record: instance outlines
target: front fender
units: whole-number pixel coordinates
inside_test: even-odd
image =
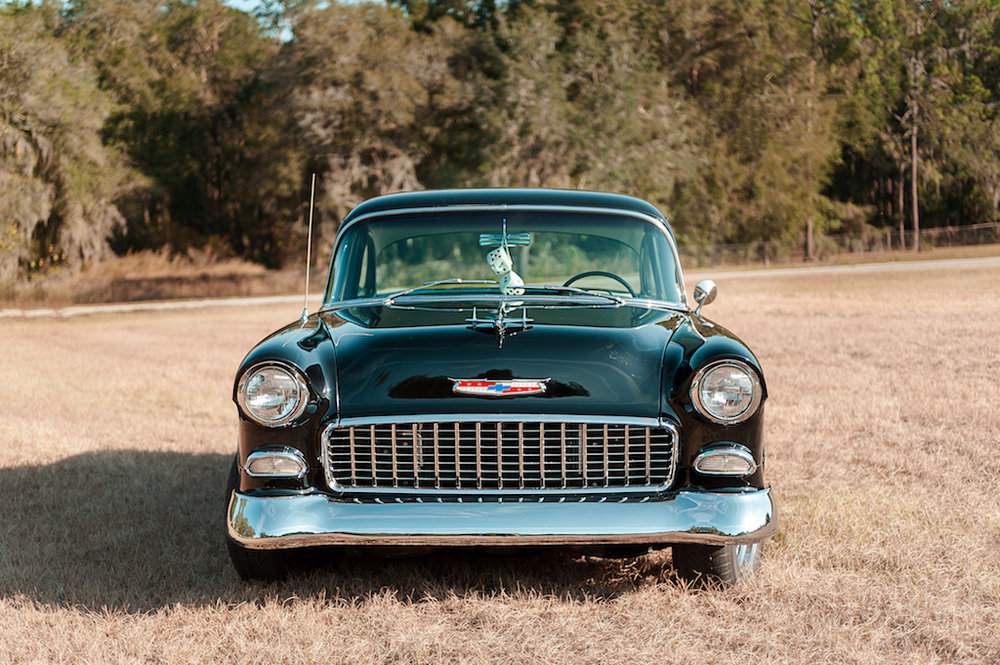
[[[324,423],[336,417],[339,403],[336,376],[336,353],[327,328],[319,318],[314,315],[305,324],[293,323],[264,339],[250,351],[241,363],[234,382],[233,397],[235,402],[241,377],[249,368],[263,362],[276,362],[293,366],[305,376],[309,390],[309,400],[305,410],[299,418],[285,425],[274,427],[264,426],[251,419],[239,409],[238,458],[241,491],[252,491],[258,489],[279,489],[298,490],[319,485],[322,481],[321,456],[318,448],[319,434]],[[260,446],[290,446],[301,451],[309,465],[309,471],[303,479],[273,479],[251,478],[243,471],[247,456]]]
[[[677,480],[680,486],[688,485],[696,488],[713,489],[727,487],[764,488],[764,438],[763,425],[764,403],[767,397],[766,382],[758,359],[738,337],[722,326],[695,316],[689,316],[673,333],[664,354],[664,371],[661,412],[678,417],[681,435]],[[697,369],[722,358],[743,361],[758,374],[763,392],[760,406],[754,415],[741,423],[724,425],[713,422],[698,413],[693,404],[690,393],[692,380]],[[757,471],[749,477],[707,477],[692,470],[691,465],[701,448],[714,443],[734,443],[744,446],[750,451],[758,465]]]

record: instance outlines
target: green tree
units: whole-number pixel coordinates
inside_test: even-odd
[[[66,15],[66,30],[82,52],[95,62],[104,85],[117,96],[119,105],[105,126],[108,141],[127,150],[130,158],[148,181],[119,203],[128,220],[127,247],[155,247],[169,245],[177,249],[211,243],[222,249],[274,266],[284,259],[288,199],[298,197],[297,155],[290,147],[275,100],[262,75],[279,46],[253,17],[214,0],[133,3],[120,0],[75,0]]]
[[[112,109],[112,99],[99,89],[93,68],[74,56],[58,37],[59,15],[56,5],[0,7],[0,251],[0,279],[9,279],[63,262],[73,265],[102,258],[109,254],[108,240],[125,222],[114,202],[134,181],[119,152],[103,144],[101,131]]]
[[[898,226],[902,238],[904,219],[908,216],[916,249],[922,220],[933,225],[976,221],[996,215],[1000,198],[996,175],[1000,170],[997,117],[997,39],[1000,16],[995,0],[955,3],[897,0],[891,3],[871,2],[835,5],[827,41],[846,45],[837,51],[836,65],[845,92],[842,139],[848,157],[842,170],[835,177],[836,196],[873,203],[885,219]]]
[[[330,219],[338,219],[352,207],[372,195],[424,187],[421,178],[424,163],[434,158],[434,144],[447,145],[441,136],[455,123],[456,109],[467,108],[467,91],[450,70],[454,25],[446,19],[429,32],[416,32],[401,11],[374,4],[346,5],[331,4],[299,14],[294,27],[294,38],[282,48],[270,76],[281,88],[278,97],[311,169],[320,177],[318,207]]]
[[[810,236],[836,226],[845,212],[824,196],[824,187],[840,154],[833,124],[835,98],[827,84],[821,46],[816,38],[817,7],[806,3],[776,3],[757,1],[716,0],[712,2],[665,3],[657,25],[661,35],[657,48],[663,70],[687,90],[696,105],[702,155],[696,175],[681,182],[675,199],[679,227],[689,241],[706,243],[775,240],[808,245]]]
[[[679,177],[691,172],[695,151],[688,117],[692,110],[680,88],[675,88],[659,73],[646,30],[649,8],[639,3],[582,1],[525,5],[506,15],[499,29],[504,69],[494,88],[497,101],[493,119],[498,137],[484,165],[485,180],[499,185],[569,187],[627,191],[665,206]]]

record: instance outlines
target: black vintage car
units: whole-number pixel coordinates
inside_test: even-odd
[[[776,514],[764,473],[763,406],[767,392],[758,360],[735,335],[702,317],[700,309],[714,298],[715,285],[704,281],[694,290],[695,309],[689,308],[672,231],[664,215],[643,200],[612,194],[561,190],[473,189],[394,194],[369,200],[350,212],[339,229],[322,308],[264,339],[247,355],[236,376],[234,395],[239,411],[239,447],[229,479],[227,529],[231,562],[244,578],[280,576],[308,552],[348,548],[566,548],[603,555],[631,555],[669,546],[679,575],[736,582],[758,567],[760,544],[776,531]]]

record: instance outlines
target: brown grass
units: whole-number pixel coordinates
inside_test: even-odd
[[[263,266],[235,258],[222,259],[211,250],[199,251],[193,249],[181,255],[165,248],[157,251],[141,251],[95,263],[78,272],[60,271],[25,282],[0,284],[0,305],[13,306],[20,308],[61,306],[73,303],[90,303],[287,294],[299,292],[303,288],[304,266],[280,270],[266,270]],[[314,289],[321,289],[325,271],[317,270],[311,282]]]
[[[503,558],[453,554],[377,560],[350,558],[336,567],[276,584],[242,585],[230,569],[221,538],[223,486],[234,446],[235,409],[229,398],[233,370],[251,343],[297,314],[292,307],[98,316],[46,321],[0,320],[2,418],[0,422],[0,663],[266,662],[285,663],[1000,663],[1000,409],[996,408],[1000,352],[1000,270],[720,279],[721,298],[705,312],[742,335],[758,352],[768,377],[768,472],[782,512],[781,533],[766,546],[761,574],[745,586],[724,590],[688,589],[672,575],[668,552],[622,561],[555,555]]]

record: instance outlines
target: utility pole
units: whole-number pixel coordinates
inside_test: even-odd
[[[911,76],[910,106],[909,111],[911,123],[910,149],[911,155],[911,206],[913,237],[913,251],[920,252],[920,235],[918,189],[918,171],[919,167],[918,146],[918,138],[920,91],[920,78],[923,71],[923,63],[921,51],[922,24],[919,9],[915,16],[915,35],[912,55],[910,60]]]

